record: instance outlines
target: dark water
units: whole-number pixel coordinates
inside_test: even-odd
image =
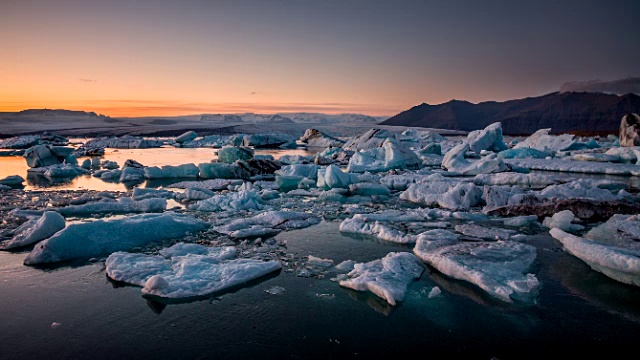
[[[449,279],[429,269],[411,286],[404,302],[393,308],[372,294],[344,289],[328,279],[301,278],[285,271],[241,289],[212,298],[180,304],[164,304],[151,302],[141,297],[139,288],[114,284],[107,280],[102,263],[42,270],[21,265],[26,253],[0,253],[0,358],[95,359],[139,359],[158,358],[181,359],[258,359],[419,358],[519,359],[526,358],[555,358],[568,354],[573,358],[620,358],[625,349],[636,353],[640,326],[640,289],[615,282],[591,270],[579,260],[563,252],[556,241],[544,234],[529,237],[526,241],[538,247],[538,260],[534,271],[542,283],[538,304],[530,306],[507,304],[491,298],[470,284]],[[367,261],[379,258],[391,251],[410,251],[409,247],[375,241],[365,237],[347,237],[340,234],[335,222],[280,234],[279,238],[287,241],[288,251],[300,256],[312,255],[332,259],[337,263],[345,259]],[[284,295],[269,295],[264,290],[276,285],[286,288]],[[430,299],[425,295],[436,284],[443,290],[440,296]]]

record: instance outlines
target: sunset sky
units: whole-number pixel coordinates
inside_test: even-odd
[[[563,83],[596,79],[611,80],[640,75],[640,40],[637,17],[640,12],[639,1],[348,1],[56,1],[0,0],[0,111],[15,111],[30,108],[60,108],[93,111],[113,116],[177,115],[202,113],[314,111],[332,113],[353,112],[388,116],[423,102],[435,104],[457,99],[473,101],[500,100],[539,95],[558,90]]]

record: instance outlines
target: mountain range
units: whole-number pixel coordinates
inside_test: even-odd
[[[474,104],[466,101],[454,100],[438,105],[421,104],[398,114],[382,122],[381,125],[410,126],[469,131],[481,129],[494,122],[502,122],[503,134],[514,135],[528,135],[542,128],[551,128],[553,133],[603,134],[617,133],[623,116],[630,112],[640,113],[640,96],[633,94],[620,95],[582,92],[555,92],[543,96],[512,100],[501,102],[491,101]]]

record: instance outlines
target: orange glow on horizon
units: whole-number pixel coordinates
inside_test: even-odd
[[[60,109],[91,112],[112,117],[167,117],[205,114],[260,113],[264,114],[301,112],[335,114],[348,113],[355,113],[376,116],[390,116],[406,109],[396,107],[356,104],[328,103],[324,104],[302,103],[193,103],[173,101],[103,100],[105,101],[62,102],[46,101],[24,102],[20,101],[14,102],[0,102],[0,112],[17,112],[29,109]]]

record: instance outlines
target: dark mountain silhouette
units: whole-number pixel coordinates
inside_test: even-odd
[[[499,102],[492,101],[475,104],[465,101],[454,100],[438,105],[421,104],[385,120],[381,125],[392,125],[411,126],[469,131],[481,129],[494,122],[502,121],[503,133],[513,135],[528,135],[542,128],[551,128],[553,133],[571,132],[585,134],[594,134],[617,133],[623,116],[631,112],[640,113],[640,96],[633,94],[619,95],[581,92],[560,93],[556,92],[542,96]]]

